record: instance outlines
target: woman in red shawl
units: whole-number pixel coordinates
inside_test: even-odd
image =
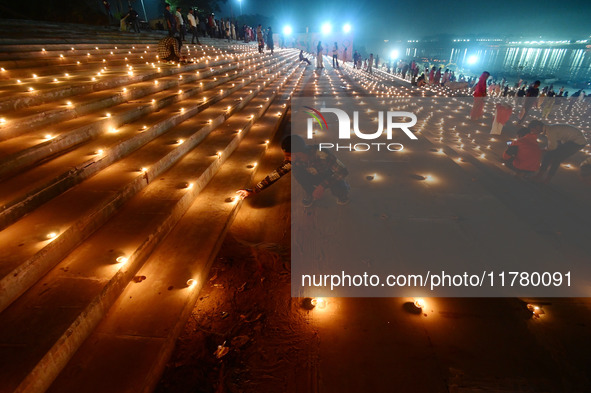
[[[431,71],[429,73],[429,83],[432,84],[434,83],[434,76],[436,68],[434,67],[432,67]]]
[[[490,75],[488,71],[484,71],[481,75],[474,90],[474,102],[473,107],[471,111],[470,116],[472,120],[477,120],[481,118],[483,114],[484,106],[484,98],[487,94],[487,85],[486,81]]]

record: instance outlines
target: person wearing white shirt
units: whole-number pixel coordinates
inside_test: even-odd
[[[181,7],[177,7],[176,10],[175,16],[176,18],[179,31],[179,36],[181,40],[181,42],[185,40],[184,21],[181,12]]]
[[[582,131],[576,127],[566,124],[558,124],[548,125],[539,120],[535,120],[529,123],[530,132],[539,133],[546,136],[547,140],[547,151],[544,155],[539,172],[536,176],[536,180],[543,180],[546,184],[555,175],[561,163],[582,149],[588,143]]]
[[[199,21],[198,17],[196,17],[195,18],[193,9],[189,9],[187,16],[187,18],[192,35],[192,37],[191,44],[195,44],[195,39],[197,44],[201,45],[198,38],[198,27]]]

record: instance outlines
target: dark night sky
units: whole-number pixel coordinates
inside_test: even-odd
[[[273,15],[280,25],[275,31],[279,31],[284,24],[290,23],[296,31],[304,29],[306,25],[311,25],[311,30],[317,30],[321,23],[328,20],[332,21],[334,27],[341,26],[345,20],[350,21],[355,30],[356,38],[364,40],[378,40],[417,39],[425,36],[439,34],[452,34],[460,36],[467,34],[514,35],[535,38],[542,35],[544,39],[575,39],[588,38],[591,34],[591,0],[495,0],[486,2],[465,0],[435,1],[390,1],[366,0],[351,2],[332,0],[313,1],[309,0],[286,1],[266,0],[243,0],[243,13],[260,13],[264,15]],[[223,8],[229,9],[231,3],[238,12],[239,6],[238,0],[229,0]]]

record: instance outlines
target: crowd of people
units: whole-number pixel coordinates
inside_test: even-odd
[[[184,15],[182,8],[177,6],[174,12],[169,4],[165,4],[164,19],[166,26],[161,26],[168,31],[168,37],[166,37],[159,42],[159,57],[165,61],[175,62],[186,61],[181,54],[181,48],[186,39],[191,35],[191,44],[200,44],[199,37],[206,37],[231,40],[243,40],[247,43],[256,39],[259,47],[259,52],[263,52],[266,44],[269,51],[274,54],[274,47],[273,32],[271,26],[264,30],[260,24],[255,31],[251,26],[243,25],[242,29],[237,29],[235,21],[231,20],[230,18],[218,20],[213,13],[207,16],[199,16],[194,9],[190,9]]]
[[[485,98],[489,95],[504,97],[516,97],[512,105],[506,100],[496,105],[496,112],[491,133],[500,135],[500,129],[496,129],[495,123],[500,122],[504,124],[512,114],[514,108],[517,115],[516,126],[522,126],[533,108],[540,108],[542,120],[532,120],[527,127],[520,128],[517,132],[517,139],[509,143],[508,147],[503,156],[504,164],[518,174],[531,178],[536,181],[548,183],[556,173],[561,164],[566,160],[584,148],[588,143],[582,130],[571,124],[548,124],[544,122],[548,117],[554,107],[563,105],[563,99],[568,105],[564,108],[567,114],[571,114],[575,104],[584,102],[585,94],[583,90],[579,90],[568,99],[562,87],[557,95],[552,85],[546,86],[540,91],[541,82],[537,80],[530,84],[521,80],[515,84],[512,95],[508,93],[509,88],[504,79],[499,86],[496,82],[488,82],[491,73],[484,71],[478,79],[474,86],[473,93],[474,100],[470,116],[471,120],[479,120],[483,115]],[[591,165],[588,159],[581,166],[581,176],[588,177],[586,165]],[[579,108],[587,113],[591,112],[591,105],[587,102]],[[497,120],[502,116],[504,120]],[[589,181],[591,177],[584,180]]]
[[[374,68],[380,69],[384,72],[394,74],[416,86],[439,86],[453,89],[468,89],[473,95],[473,104],[470,116],[471,120],[478,120],[483,116],[486,96],[510,98],[496,105],[497,111],[494,118],[492,134],[500,134],[503,126],[513,113],[517,114],[516,125],[521,128],[517,131],[517,139],[511,143],[503,157],[505,165],[519,174],[540,182],[549,182],[563,162],[586,146],[587,142],[583,131],[575,126],[566,124],[549,124],[543,123],[550,119],[557,119],[559,115],[572,115],[576,107],[587,118],[591,118],[591,95],[586,95],[584,90],[579,90],[570,96],[563,86],[556,90],[553,84],[541,87],[541,81],[537,80],[531,83],[521,79],[512,85],[503,77],[500,81],[490,78],[491,74],[485,71],[478,77],[461,74],[457,77],[454,71],[444,67],[420,64],[415,60],[379,63],[378,57],[371,54],[366,59],[355,50],[353,57],[353,67],[372,74]],[[581,165],[581,175],[591,183],[591,159],[587,159]],[[530,117],[534,108],[538,109],[542,120],[532,120],[527,127],[523,127]],[[537,139],[545,141],[541,145]]]
[[[491,133],[500,134],[503,126],[515,111],[517,118],[516,125],[521,127],[517,132],[517,139],[510,143],[503,157],[506,166],[519,174],[544,182],[551,180],[561,163],[588,145],[583,132],[575,126],[564,124],[546,124],[539,120],[532,120],[527,127],[523,127],[534,108],[540,109],[542,120],[547,121],[555,108],[562,107],[562,113],[570,114],[575,106],[590,97],[581,89],[569,97],[563,86],[556,92],[552,84],[542,88],[539,79],[530,84],[521,79],[512,86],[504,77],[500,82],[490,77],[490,73],[485,71],[479,77],[460,75],[456,78],[455,71],[439,66],[420,64],[415,60],[380,63],[379,58],[371,53],[366,59],[354,50],[352,67],[372,73],[374,68],[396,75],[418,87],[433,86],[470,89],[474,98],[470,119],[477,121],[483,116],[486,96],[513,98],[512,105],[505,100],[498,104]],[[186,27],[191,35],[191,44],[199,43],[199,36],[232,40],[257,41],[259,53],[264,53],[265,47],[273,54],[275,44],[272,27],[264,28],[259,24],[255,29],[245,25],[237,31],[234,21],[227,19],[216,20],[214,14],[200,18],[191,8],[184,16],[179,6],[173,14],[170,5],[166,5],[165,18],[169,35],[159,42],[159,57],[166,61],[182,61],[181,47],[187,36]],[[325,50],[332,55],[332,68],[339,68],[339,46],[337,42],[326,47],[319,40],[316,46],[316,68],[324,68],[323,57]],[[301,49],[298,60],[312,64]],[[546,143],[542,150],[539,141],[540,136],[545,137]],[[133,21],[138,18],[130,6],[130,15]],[[591,112],[591,104],[585,101],[587,112]],[[334,191],[344,199],[344,193],[339,194],[337,186]],[[250,192],[244,191],[242,197],[250,196]],[[591,160],[587,160],[583,165],[591,166]],[[347,60],[345,51],[342,63]],[[281,169],[277,178],[284,175]]]

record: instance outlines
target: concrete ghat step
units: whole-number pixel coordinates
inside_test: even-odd
[[[29,79],[22,79],[22,85],[17,84],[17,77],[13,77],[9,84],[12,88],[3,95],[0,91],[0,112],[8,111],[37,105],[82,94],[118,87],[133,83],[149,80],[163,76],[176,74],[183,72],[200,69],[227,63],[228,59],[214,57],[203,62],[176,67],[159,65],[153,53],[154,58],[146,64],[144,59],[122,63],[119,61],[114,65],[123,67],[126,63],[134,67],[135,74],[131,76],[124,73],[120,76],[107,77],[94,81],[90,79],[95,75],[82,72],[80,76],[76,76],[80,71],[72,72],[69,77],[65,75],[69,70],[58,70],[56,74],[51,74],[39,79],[45,83],[38,84],[32,76],[33,71],[28,75]],[[90,64],[86,65],[82,63],[79,67],[83,70],[87,67],[92,68],[94,72],[106,65]],[[3,129],[9,130],[9,123],[1,125]],[[37,89],[33,92],[27,91],[28,86]],[[10,74],[9,70],[0,74]],[[58,83],[53,82],[54,78],[58,79]],[[218,50],[217,57],[222,54]],[[7,114],[6,119],[11,118]],[[107,61],[106,66],[110,66]]]
[[[32,107],[24,108],[20,110],[10,111],[10,126],[5,128],[4,140],[12,135],[16,136],[43,127],[49,126],[122,103],[139,99],[153,93],[179,87],[187,83],[213,75],[217,75],[236,70],[238,67],[235,61],[228,60],[226,64],[215,67],[203,67],[203,69],[192,72],[185,71],[167,77],[163,76],[152,81],[145,81],[125,85],[126,91],[110,89],[79,95],[70,99],[71,105],[67,105],[67,101],[58,100]]]
[[[136,49],[125,52],[113,48],[107,55],[93,52],[84,52],[84,55],[69,55],[62,57],[41,59],[0,61],[0,66],[5,70],[1,72],[0,87],[12,87],[18,89],[15,91],[31,94],[23,87],[33,87],[38,91],[55,87],[54,78],[61,82],[72,82],[77,80],[72,75],[79,75],[81,70],[86,69],[94,70],[95,74],[89,76],[96,76],[96,72],[104,67],[108,67],[109,70],[120,68],[125,71],[126,65],[131,65],[138,70],[147,69],[147,64],[158,63],[156,45],[146,45],[151,49]],[[212,47],[192,45],[188,47],[183,46],[182,53],[192,60],[197,61],[202,55],[207,54],[212,59],[223,55],[227,55],[235,51],[227,51]],[[0,100],[6,100],[10,96],[5,92],[0,90]],[[66,72],[72,76],[65,78]],[[48,81],[54,83],[47,85]]]
[[[196,117],[177,125],[164,135],[157,138],[133,154],[84,183],[71,192],[64,194],[0,233],[0,237],[7,240],[6,245],[0,251],[3,261],[0,271],[2,275],[0,282],[0,311],[6,307],[39,279],[81,241],[92,233],[113,215],[121,205],[131,198],[146,185],[147,180],[159,175],[200,142],[212,129],[237,111],[241,111],[259,92],[258,87],[250,95],[239,92],[208,109]],[[26,239],[31,236],[24,233],[30,227],[48,226],[59,229],[60,236],[39,250],[39,239]],[[121,172],[133,172],[150,161],[149,170],[143,175],[136,175],[132,178],[121,176]],[[171,149],[170,139],[177,140],[181,137],[186,141],[182,144],[173,144]],[[268,82],[265,76],[257,80],[262,89]],[[21,244],[10,243],[8,240],[15,237],[21,238]],[[76,200],[84,200],[84,205],[77,204]],[[203,120],[210,118],[212,123]],[[244,98],[238,101],[238,95]]]
[[[193,308],[203,283],[207,281],[210,266],[241,203],[224,203],[224,195],[233,195],[236,189],[252,182],[252,172],[245,167],[245,163],[260,161],[265,149],[261,146],[248,146],[242,143],[193,203],[187,212],[171,232],[157,248],[137,274],[147,279],[140,283],[130,283],[93,334],[87,339],[49,389],[49,393],[84,391],[88,393],[151,392],[158,381],[175,343]],[[250,131],[251,136],[257,135],[258,139],[271,139],[278,128],[286,111],[283,105],[289,103],[288,94],[296,88],[302,74],[301,70],[292,78],[282,96],[274,102],[263,119],[257,122]],[[190,277],[197,281],[195,287],[188,287],[186,283]],[[133,363],[133,369],[124,366]],[[281,117],[276,116],[277,111],[281,113]]]
[[[0,338],[3,342],[24,345],[17,354],[5,345],[0,346],[2,355],[1,379],[3,383],[0,391],[13,391],[18,383],[17,391],[43,391],[78,347],[90,333],[138,270],[151,252],[181,217],[197,195],[233,152],[242,138],[249,138],[248,144],[258,144],[258,139],[251,140],[247,132],[254,121],[264,113],[283,81],[277,81],[263,93],[271,100],[265,101],[263,97],[257,97],[263,108],[258,108],[254,119],[244,116],[242,120],[244,133],[214,132],[165,174],[165,180],[155,181],[121,209],[118,214],[72,253],[46,277],[0,315]],[[191,189],[177,189],[178,182],[195,179],[195,187]],[[128,261],[118,263],[113,259],[122,254],[128,256]],[[211,156],[212,148],[223,152],[221,158]]]
[[[29,107],[28,106],[10,111],[10,116],[5,118],[5,122],[0,140],[0,154],[4,155],[14,153],[14,146],[11,151],[3,146],[7,145],[11,147],[11,143],[2,142],[1,140],[8,140],[23,136],[40,127],[49,128],[57,123],[80,117],[86,114],[126,102],[138,100],[149,95],[202,79],[212,75],[221,75],[235,71],[240,68],[240,64],[256,59],[252,53],[246,56],[224,58],[222,64],[207,66],[203,64],[198,69],[190,69],[162,66],[160,75],[134,83],[129,81],[125,84],[111,88],[80,94],[67,100],[60,97],[52,101]],[[128,79],[126,75],[113,78]],[[64,89],[71,89],[70,85]]]
[[[57,138],[62,140],[57,146],[44,144],[27,150],[5,165],[7,171],[13,172],[37,162],[41,158],[65,150],[70,146],[79,145],[75,150],[58,157],[56,164],[58,164],[57,172],[50,176],[43,168],[53,166],[55,159],[4,181],[5,188],[0,193],[3,209],[0,213],[0,226],[7,225],[54,196],[136,149],[156,135],[163,133],[171,125],[196,113],[201,107],[189,108],[184,112],[166,118],[138,134],[136,130],[127,130],[132,136],[129,140],[124,132],[110,133],[106,133],[104,129],[118,125],[110,122],[124,119],[123,123],[128,123],[142,118],[151,113],[155,113],[166,107],[201,93],[203,89],[216,87],[220,83],[233,80],[242,75],[238,73],[203,86],[196,86],[185,91],[181,94],[164,92],[152,96],[158,97],[155,104],[149,102],[137,104],[133,103],[120,105],[114,108],[112,118],[102,117],[100,121],[88,124],[97,115],[89,115],[89,120],[85,122],[85,116],[72,122],[86,124]],[[250,82],[250,78],[243,78],[245,82],[234,83],[234,87],[229,87],[221,94],[216,94],[207,101],[215,102],[240,88],[246,83]],[[102,147],[88,151],[85,143],[90,141],[100,141],[99,145],[108,148],[103,155],[94,155],[88,160],[88,154]],[[263,69],[268,62],[256,65],[257,69]],[[20,177],[27,176],[27,182],[22,182]],[[70,157],[69,163],[65,160]],[[82,154],[76,152],[86,151]]]

